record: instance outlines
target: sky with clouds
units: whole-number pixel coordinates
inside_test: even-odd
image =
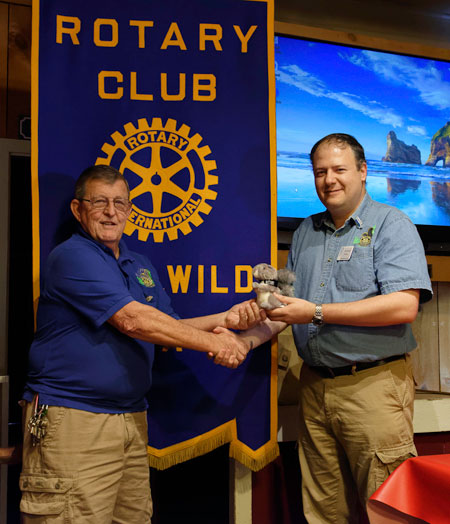
[[[276,37],[275,63],[277,95],[277,141],[279,150],[307,153],[315,142],[325,135],[334,132],[344,132],[354,135],[364,147],[368,158],[379,160],[386,152],[386,138],[389,131],[394,131],[399,139],[409,145],[415,144],[421,152],[422,163],[426,163],[430,150],[430,141],[433,135],[450,120],[450,63],[439,61],[367,50],[284,37]]]

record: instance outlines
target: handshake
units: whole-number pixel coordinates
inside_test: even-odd
[[[234,305],[231,309],[225,312],[224,317],[224,325],[216,327],[213,332],[216,336],[215,350],[208,352],[208,357],[214,360],[214,363],[230,368],[237,368],[245,359],[248,353],[253,347],[255,342],[252,339],[252,329],[262,324],[267,318],[265,311],[258,306],[255,300],[249,300],[242,303]],[[230,330],[238,330],[243,332],[238,334]]]

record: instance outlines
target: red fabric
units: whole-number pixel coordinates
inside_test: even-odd
[[[378,501],[406,514],[423,520],[432,524],[448,524],[450,520],[450,454],[417,457],[408,459],[396,469],[372,496],[370,500]]]

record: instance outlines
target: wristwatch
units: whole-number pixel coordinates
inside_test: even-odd
[[[315,306],[315,310],[314,314],[312,318],[312,323],[317,326],[319,326],[323,324],[324,323],[323,316],[322,308],[322,304],[316,304]]]

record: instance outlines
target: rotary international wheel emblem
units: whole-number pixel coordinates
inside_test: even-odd
[[[209,173],[217,168],[216,161],[206,158],[212,152],[207,145],[199,147],[203,139],[198,133],[189,137],[190,129],[185,123],[178,128],[175,120],[169,118],[164,126],[160,118],[153,118],[151,124],[144,118],[138,120],[137,128],[130,122],[124,125],[124,135],[117,131],[110,136],[115,144],[105,143],[101,148],[106,157],[97,157],[96,164],[112,165],[124,174],[130,186],[132,209],[124,231],[129,236],[137,230],[139,240],[146,241],[151,233],[155,242],[163,242],[165,235],[171,240],[177,239],[179,229],[185,236],[192,231],[191,224],[198,226],[204,221],[200,214],[208,215],[212,208],[205,200],[216,200],[217,193],[209,188],[218,183],[218,177]]]

